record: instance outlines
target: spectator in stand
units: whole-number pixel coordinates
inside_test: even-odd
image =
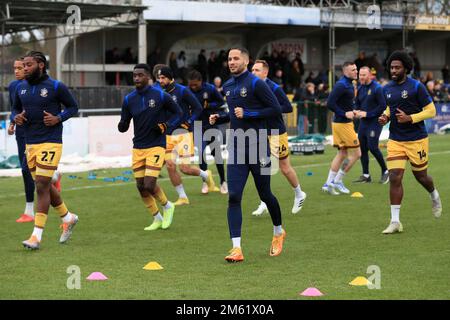
[[[325,83],[320,83],[318,86],[317,90],[318,108],[318,132],[323,135],[325,135],[327,129],[328,115],[327,101],[329,93],[328,90],[328,85],[324,84]]]
[[[150,70],[154,70],[153,69],[156,64],[158,64],[162,63],[161,53],[161,49],[158,45],[158,47],[156,47],[154,51],[148,56],[147,61],[148,65],[150,66]]]
[[[370,57],[368,64],[368,66],[372,69],[374,69],[376,73],[375,74],[377,79],[381,77],[383,75],[384,69],[378,57],[378,55],[379,54],[375,53]]]
[[[279,56],[278,51],[274,50],[273,50],[271,54],[270,58],[268,62],[269,64],[269,78],[271,78],[275,76],[275,72],[276,70],[281,68],[279,61]]]
[[[219,77],[221,78],[223,82],[225,82],[229,79],[230,75],[229,71],[228,64],[227,60],[226,60],[222,62],[221,68],[219,73]]]
[[[202,79],[207,79],[208,68],[208,64],[206,56],[206,51],[203,49],[202,48],[198,56],[197,63],[197,69],[200,73],[202,75]]]
[[[449,84],[450,82],[450,76],[449,65],[445,65],[442,69],[441,71],[442,73],[442,77],[444,84]]]
[[[305,69],[304,71],[304,66],[303,62],[301,58],[301,54],[298,52],[297,52],[293,61],[297,61],[298,62],[302,78],[304,74]]]
[[[368,63],[368,59],[367,59],[364,51],[360,51],[358,57],[354,62],[357,67],[358,71],[363,66],[367,65]]]
[[[314,72],[312,71],[310,71],[306,79],[305,78],[305,83],[314,83],[315,79],[314,76]]]
[[[415,52],[412,52],[409,54],[413,61],[413,69],[412,74],[415,79],[420,79],[421,77],[421,65],[419,60]],[[429,81],[428,79],[427,81]]]
[[[216,55],[216,51],[212,51],[208,60],[208,81],[211,82],[219,73],[220,65]]]
[[[428,72],[427,72],[425,77],[423,81],[424,85],[427,85],[428,82],[433,81],[434,81],[434,77],[432,72],[430,71]]]
[[[223,95],[222,79],[218,76],[214,78],[214,85],[217,91],[218,91]]]
[[[137,58],[133,53],[133,51],[131,47],[127,47],[122,55],[121,60],[124,64],[136,64],[137,62]],[[133,79],[133,74],[130,72],[124,72],[126,73],[121,73],[121,79],[125,80],[126,85],[130,86],[134,84]]]
[[[294,96],[293,101],[296,104],[297,108],[297,116],[298,114],[297,123],[297,130],[298,128],[297,135],[302,137],[305,133],[305,121],[306,111],[303,100],[303,94],[304,88],[299,87],[301,88],[298,88]]]
[[[172,51],[170,54],[169,59],[169,66],[173,73],[175,79],[180,78],[177,61],[177,58],[176,53]]]
[[[285,88],[283,80],[283,71],[281,69],[277,69],[273,78],[272,77],[272,81],[273,81],[278,85],[284,90],[285,90]]]
[[[185,52],[183,51],[181,51],[178,56],[176,61],[177,63],[177,67],[179,75],[179,79],[180,78],[182,83],[185,83],[186,81],[186,76],[188,68],[188,66]]]
[[[120,56],[119,51],[117,47],[114,47],[114,48],[105,52],[105,64],[116,64],[120,62]],[[115,79],[116,72],[105,72],[105,79],[107,84],[110,85],[114,85],[116,80]]]
[[[289,79],[288,84],[289,82],[289,87],[288,92],[292,92],[294,88],[299,88],[302,81],[302,71],[299,64],[298,60],[294,59],[292,62],[291,71],[290,69]]]
[[[309,82],[306,84],[306,88],[303,92],[302,100],[303,100],[308,120],[308,133],[315,133],[315,119],[317,119],[318,113],[319,102],[318,97],[314,83]]]

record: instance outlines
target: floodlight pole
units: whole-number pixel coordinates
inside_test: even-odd
[[[335,43],[335,27],[333,22],[334,16],[334,11],[331,11],[331,19],[329,27],[329,65],[328,84],[330,89],[333,88],[335,80],[335,52],[336,48]]]
[[[5,52],[5,22],[2,22],[2,41],[1,58],[1,67],[4,68],[4,64],[5,58],[4,60]],[[2,82],[2,86],[5,86],[6,88],[5,79],[5,72],[2,72],[1,80]]]
[[[77,85],[77,76],[76,72],[77,68],[76,66],[77,64],[77,60],[76,56],[77,52],[76,42],[75,27],[73,30],[73,61],[74,65],[73,70],[74,77],[73,88],[76,89]]]

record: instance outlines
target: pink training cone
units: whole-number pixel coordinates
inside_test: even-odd
[[[308,288],[301,293],[300,294],[300,295],[305,296],[312,297],[323,296],[323,292],[322,294],[317,288],[311,287],[309,288]]]
[[[99,281],[106,280],[108,279],[103,273],[99,272],[93,272],[85,279],[93,281]]]

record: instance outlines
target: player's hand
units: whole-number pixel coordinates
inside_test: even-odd
[[[164,134],[165,133],[167,129],[167,125],[164,123],[159,123],[155,125],[152,129],[157,132],[161,134]]]
[[[27,118],[25,116],[25,111],[20,112],[22,113],[16,115],[14,119],[14,122],[18,125],[23,125],[27,120]]]
[[[44,124],[47,126],[54,126],[60,122],[60,118],[57,116],[52,115],[52,114],[45,111],[43,111],[44,115]]]
[[[365,111],[358,110],[356,111],[355,112],[355,116],[360,119],[363,118],[365,118],[367,116],[367,112]]]
[[[406,113],[401,110],[402,109],[397,108],[397,113],[395,115],[397,118],[398,123],[404,123],[411,122],[412,120],[411,116],[406,114]]]
[[[244,114],[244,112],[243,108],[239,107],[236,107],[234,110],[235,115],[238,119],[242,119]]]
[[[389,118],[386,114],[382,114],[378,119],[378,123],[383,126],[387,124],[389,122]]]
[[[211,116],[210,114],[209,121],[210,125],[214,125],[219,117],[220,117],[219,114],[212,114]]]
[[[13,135],[15,132],[15,125],[14,123],[10,123],[10,124],[7,131],[8,133],[8,135]]]
[[[182,123],[181,122],[181,126],[180,124],[181,128],[182,128],[186,130],[188,130],[190,128],[190,124],[186,121]]]
[[[349,118],[347,119],[353,120],[355,115],[354,112],[355,111],[349,111],[345,113],[346,118]]]

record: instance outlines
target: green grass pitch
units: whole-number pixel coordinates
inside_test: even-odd
[[[317,287],[325,294],[321,299],[450,299],[450,211],[450,136],[433,136],[430,141],[430,171],[442,198],[444,210],[440,220],[431,215],[431,204],[428,194],[414,179],[408,167],[404,182],[405,194],[401,211],[401,220],[405,229],[404,233],[387,236],[380,234],[390,220],[388,186],[376,183],[352,186],[351,181],[358,177],[361,171],[359,162],[344,180],[352,192],[359,190],[365,197],[329,196],[320,191],[335,151],[328,147],[324,155],[291,157],[304,190],[309,195],[304,207],[298,215],[290,214],[294,193],[281,172],[272,178],[272,188],[280,203],[287,236],[283,253],[276,258],[268,255],[272,234],[272,224],[269,216],[253,217],[251,213],[259,202],[252,178],[248,180],[243,199],[243,224],[242,243],[245,261],[239,264],[227,264],[223,258],[231,247],[226,219],[227,197],[218,193],[204,196],[200,194],[201,183],[198,178],[184,178],[184,184],[192,205],[176,208],[173,225],[167,230],[148,232],[142,229],[151,223],[151,219],[139,197],[133,179],[129,182],[108,182],[87,180],[87,173],[76,174],[83,179],[69,179],[68,174],[63,177],[63,197],[70,210],[78,214],[81,219],[67,245],[59,245],[59,218],[54,210],[50,211],[40,250],[32,252],[25,250],[20,243],[32,232],[32,224],[17,224],[15,220],[24,208],[22,178],[0,178],[1,248],[0,299],[303,299],[298,293],[309,287]],[[370,290],[366,287],[352,287],[348,283],[357,276],[371,276],[365,272],[370,265],[378,265],[381,271],[381,289]],[[81,289],[70,290],[65,286],[69,275],[66,271],[73,264],[81,269]],[[177,198],[164,169],[160,184],[173,202]],[[90,282],[84,279],[93,271],[100,271],[108,277],[107,281]],[[165,270],[147,271],[142,269],[149,261],[158,261]],[[124,169],[97,171],[98,176],[112,177],[121,174]],[[379,178],[379,167],[371,157],[371,171],[376,182]]]

